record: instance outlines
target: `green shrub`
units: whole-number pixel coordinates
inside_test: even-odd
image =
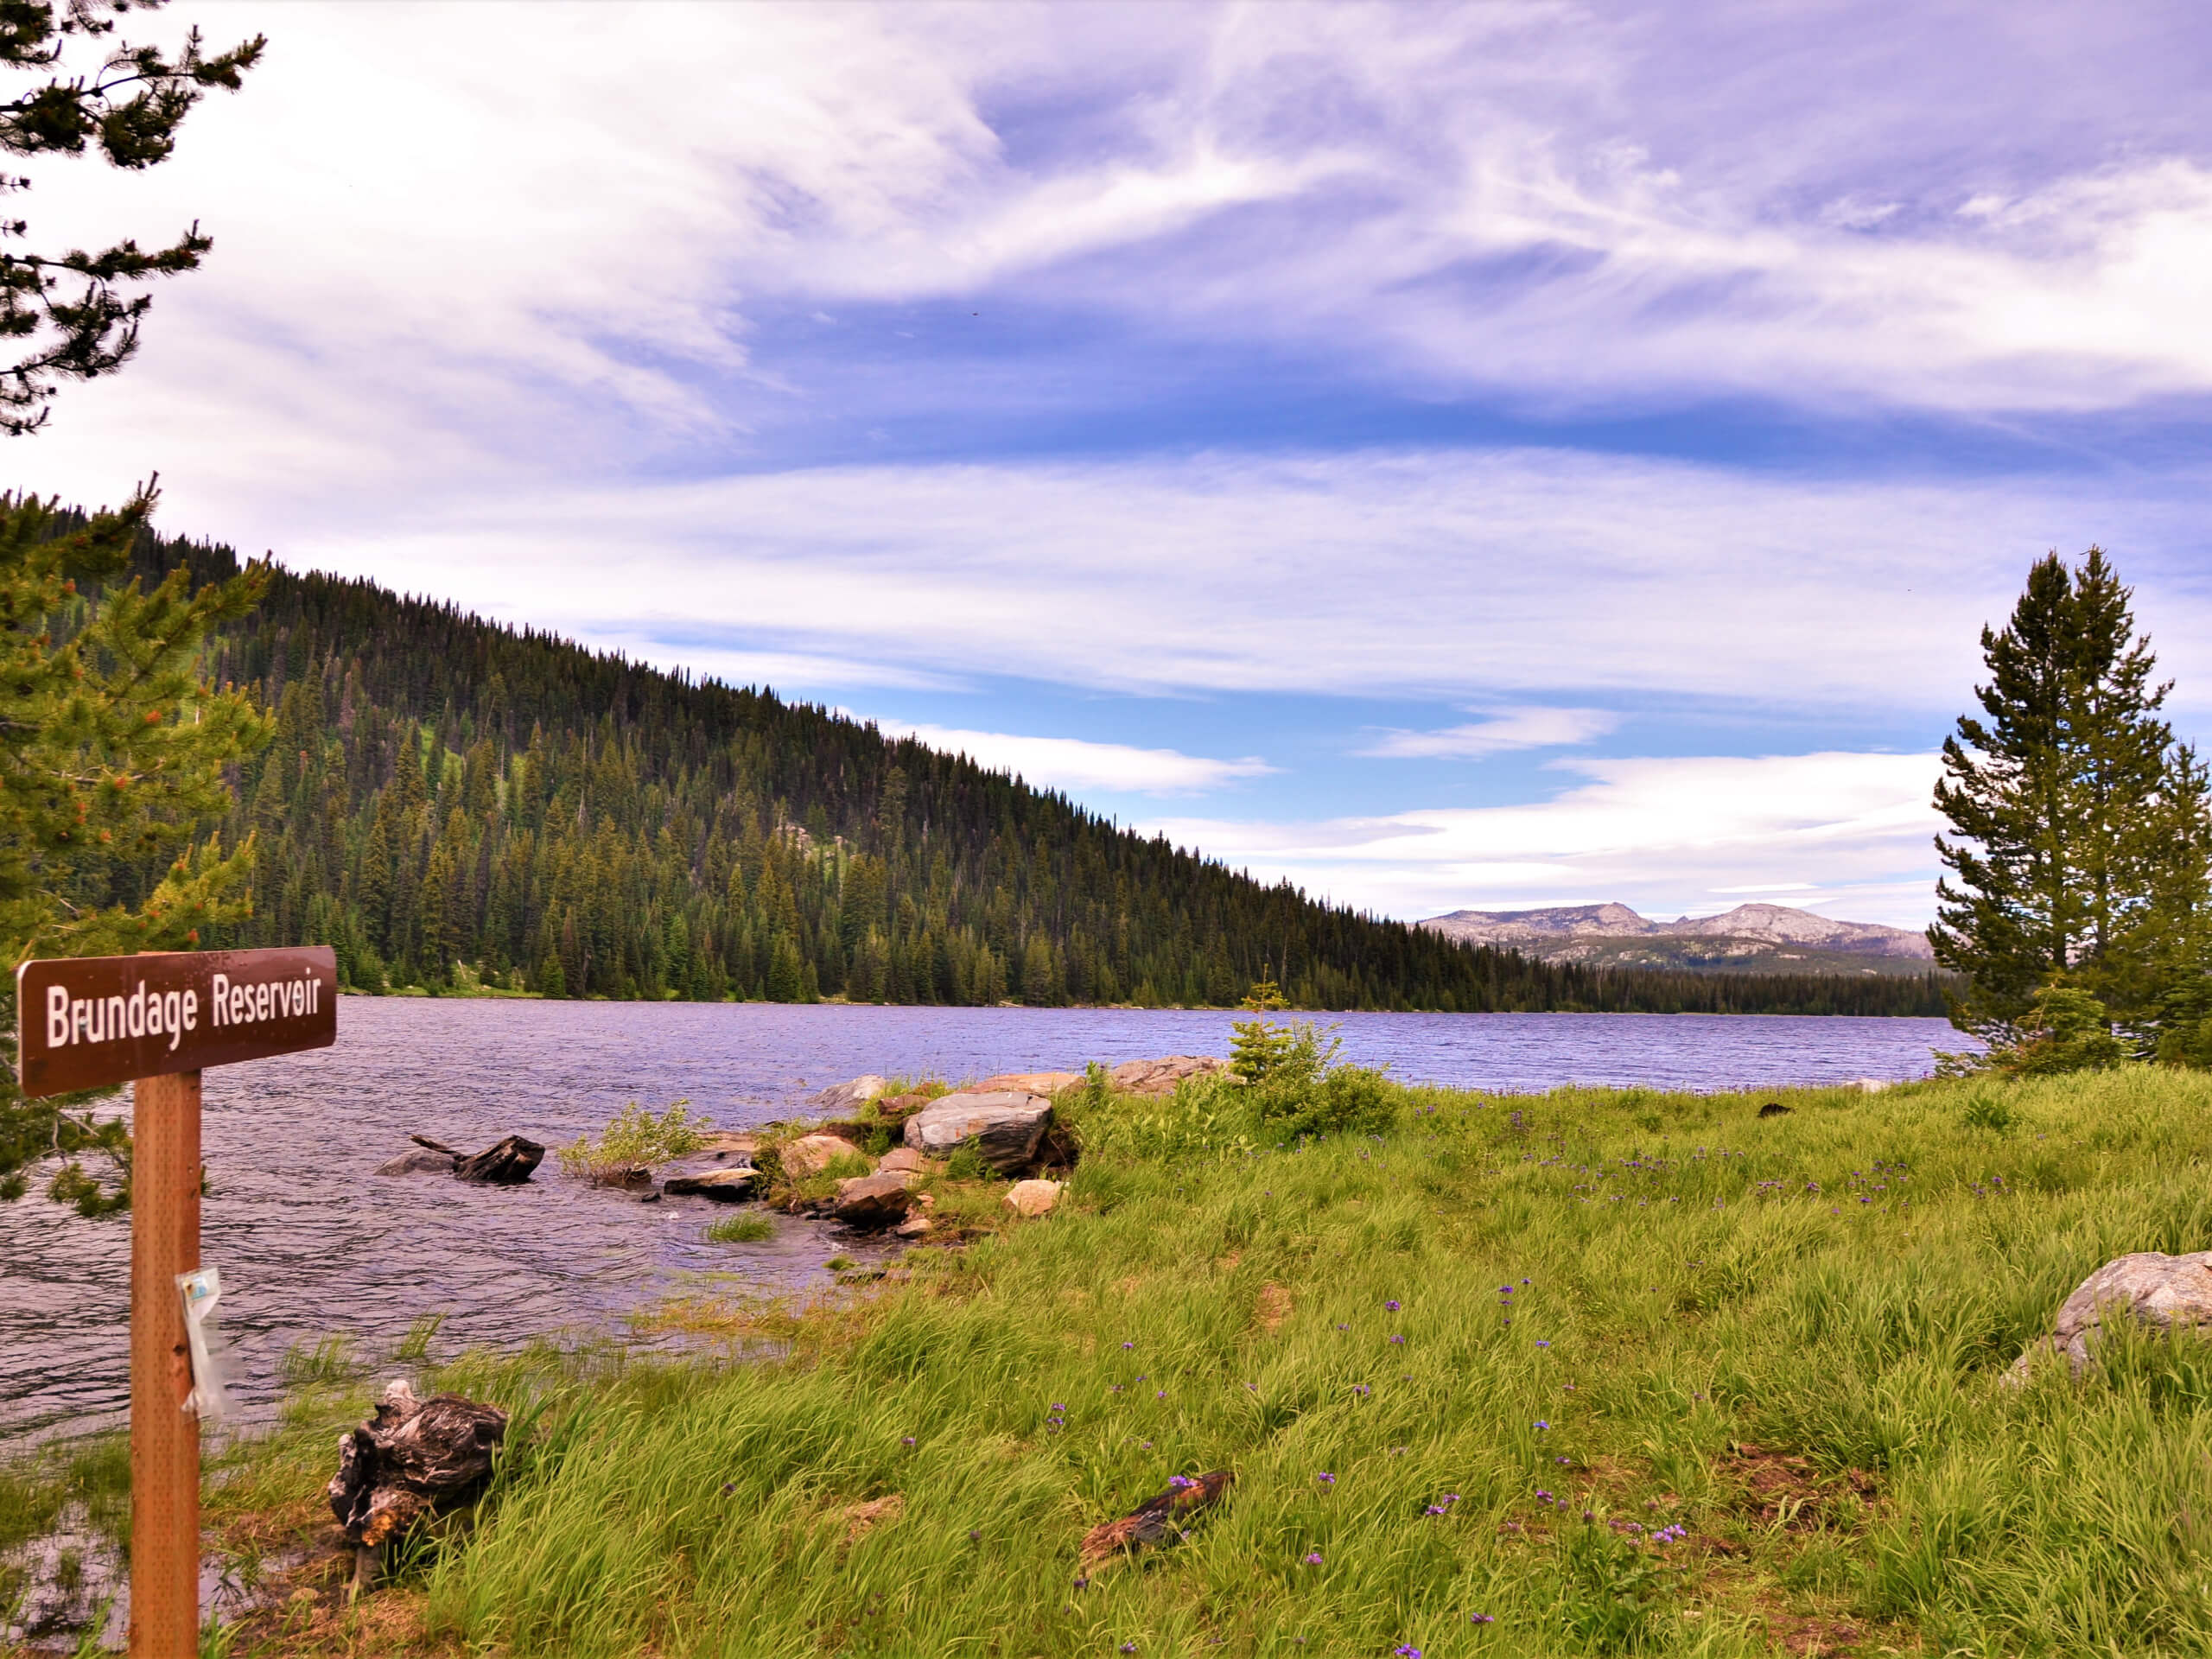
[[[711,1122],[690,1113],[688,1100],[679,1099],[658,1115],[632,1101],[611,1121],[597,1141],[587,1135],[558,1150],[562,1167],[571,1175],[587,1178],[626,1167],[647,1167],[696,1151],[706,1144]]]
[[[2011,1106],[2001,1099],[1987,1094],[1977,1094],[1969,1099],[1961,1115],[1961,1121],[1967,1127],[1987,1129],[2000,1133],[2011,1128],[2015,1120]]]
[[[2113,1033],[2110,1013],[2101,1001],[2080,988],[2055,982],[2039,992],[2027,1021],[2028,1035],[2017,1044],[1992,1050],[1988,1064],[1997,1071],[2013,1077],[2052,1076],[2077,1071],[2110,1070],[2127,1058],[2123,1043]]]
[[[1262,1130],[1279,1142],[1343,1133],[1383,1134],[1396,1125],[1403,1091],[1380,1071],[1347,1065],[1332,1068],[1316,1080],[1282,1077],[1252,1090],[1251,1099]]]
[[[705,1236],[711,1241],[721,1243],[747,1243],[765,1242],[773,1236],[774,1226],[763,1216],[749,1215],[726,1217],[711,1224],[706,1230]]]

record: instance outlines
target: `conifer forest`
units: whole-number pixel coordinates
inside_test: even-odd
[[[1325,903],[1123,829],[1056,794],[807,704],[655,670],[355,581],[277,568],[256,612],[216,634],[207,678],[250,689],[274,717],[274,741],[242,766],[222,844],[253,840],[253,913],[201,944],[332,944],[343,982],[359,989],[669,999],[849,1000],[905,1003],[1233,1006],[1254,982],[1273,976],[1294,1006],[1318,1008],[1942,1014],[1939,978],[1701,975],[1548,965]],[[199,582],[234,574],[238,558],[225,547],[144,537],[134,563],[149,582],[183,561]],[[86,866],[86,898],[103,904],[142,898],[162,872],[119,857]]]

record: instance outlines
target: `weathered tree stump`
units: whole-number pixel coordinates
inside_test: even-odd
[[[446,1394],[420,1402],[404,1380],[388,1384],[372,1417],[340,1437],[339,1469],[326,1488],[330,1508],[346,1535],[357,1547],[356,1589],[373,1576],[373,1553],[427,1516],[476,1496],[491,1476],[494,1449],[503,1441],[507,1415],[497,1408]]]
[[[1169,1489],[1145,1501],[1128,1516],[1092,1529],[1081,1541],[1081,1560],[1086,1568],[1116,1554],[1182,1535],[1198,1514],[1218,1501],[1234,1482],[1234,1474],[1220,1470],[1194,1478],[1173,1477]]]
[[[469,1155],[416,1133],[409,1139],[433,1152],[452,1155],[455,1178],[474,1184],[512,1185],[528,1182],[544,1155],[545,1147],[521,1136],[510,1135],[484,1151]]]

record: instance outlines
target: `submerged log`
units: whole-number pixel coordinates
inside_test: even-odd
[[[508,1417],[499,1408],[447,1394],[420,1402],[404,1380],[388,1384],[372,1417],[340,1437],[339,1469],[326,1488],[331,1510],[350,1541],[372,1550],[383,1545],[433,1512],[474,1497],[491,1477],[493,1451],[503,1440]]]
[[[1167,1490],[1145,1501],[1127,1516],[1096,1526],[1081,1541],[1081,1561],[1086,1568],[1114,1554],[1185,1535],[1187,1526],[1224,1496],[1235,1479],[1232,1471],[1217,1471],[1194,1478],[1173,1477]]]
[[[521,1136],[510,1135],[484,1151],[468,1155],[416,1133],[408,1138],[431,1152],[449,1155],[454,1159],[453,1172],[458,1179],[474,1184],[514,1185],[528,1182],[545,1154],[545,1147]]]

